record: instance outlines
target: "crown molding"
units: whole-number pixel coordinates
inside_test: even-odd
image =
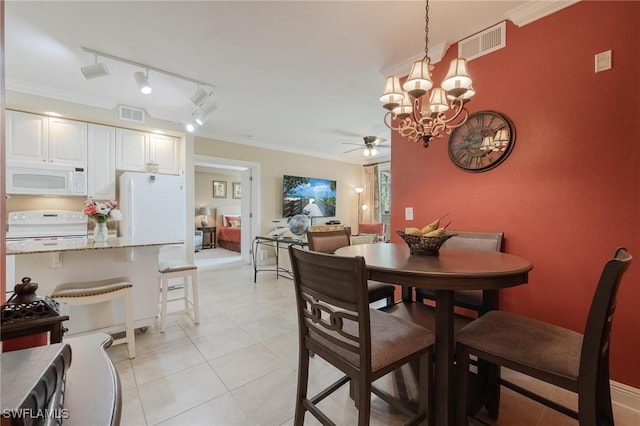
[[[49,87],[23,82],[18,80],[6,79],[6,90],[10,90],[27,94],[49,98],[106,109],[110,110],[116,107],[118,103],[115,99],[99,96],[90,96],[85,93],[74,92],[65,90],[55,89]]]
[[[401,62],[388,66],[380,71],[382,75],[386,77],[391,75],[404,76],[408,75],[414,62],[421,60],[424,56],[424,52],[421,52],[409,58],[408,58]],[[431,60],[431,64],[435,64],[441,61],[450,46],[450,44],[446,42],[445,43],[441,43],[432,47],[428,50]]]
[[[559,0],[557,1],[530,1],[505,13],[505,18],[512,21],[516,25],[520,27],[547,16],[572,5],[580,1],[581,0]]]

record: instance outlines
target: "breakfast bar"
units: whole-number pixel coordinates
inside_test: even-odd
[[[76,240],[72,245],[42,245],[26,241],[7,245],[7,283],[19,283],[23,277],[29,277],[39,285],[37,293],[41,296],[50,295],[56,285],[67,282],[95,281],[121,276],[128,276],[133,284],[134,322],[136,328],[144,328],[154,323],[157,312],[159,294],[158,277],[158,251],[161,246],[183,244],[183,241],[139,241],[121,237],[110,239],[105,243],[96,243],[91,239]],[[117,319],[124,316],[123,306],[114,301],[88,306],[62,306],[62,314],[69,315],[70,319],[65,324],[71,334],[109,328],[118,323]]]

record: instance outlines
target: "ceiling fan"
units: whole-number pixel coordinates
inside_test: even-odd
[[[380,145],[387,140],[381,137],[371,136],[363,136],[363,143],[355,143],[345,142],[342,144],[351,145],[357,145],[359,148],[354,148],[346,151],[343,153],[349,153],[360,149],[364,150],[362,152],[365,157],[376,156],[381,152],[378,150],[382,148],[387,149],[391,147],[390,145]]]

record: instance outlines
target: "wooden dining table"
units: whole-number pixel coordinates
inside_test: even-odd
[[[411,293],[405,290],[414,287],[436,290],[435,318],[435,424],[439,426],[452,425],[455,420],[454,317],[454,290],[497,290],[526,283],[532,266],[528,260],[511,254],[482,250],[458,248],[441,248],[438,256],[411,255],[406,243],[384,243],[348,246],[338,249],[334,254],[340,256],[360,256],[364,257],[371,280],[403,285],[403,299]]]

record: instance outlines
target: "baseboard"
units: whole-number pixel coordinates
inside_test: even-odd
[[[612,401],[614,403],[629,409],[640,412],[640,389],[636,388],[614,381],[610,381],[610,385]]]

